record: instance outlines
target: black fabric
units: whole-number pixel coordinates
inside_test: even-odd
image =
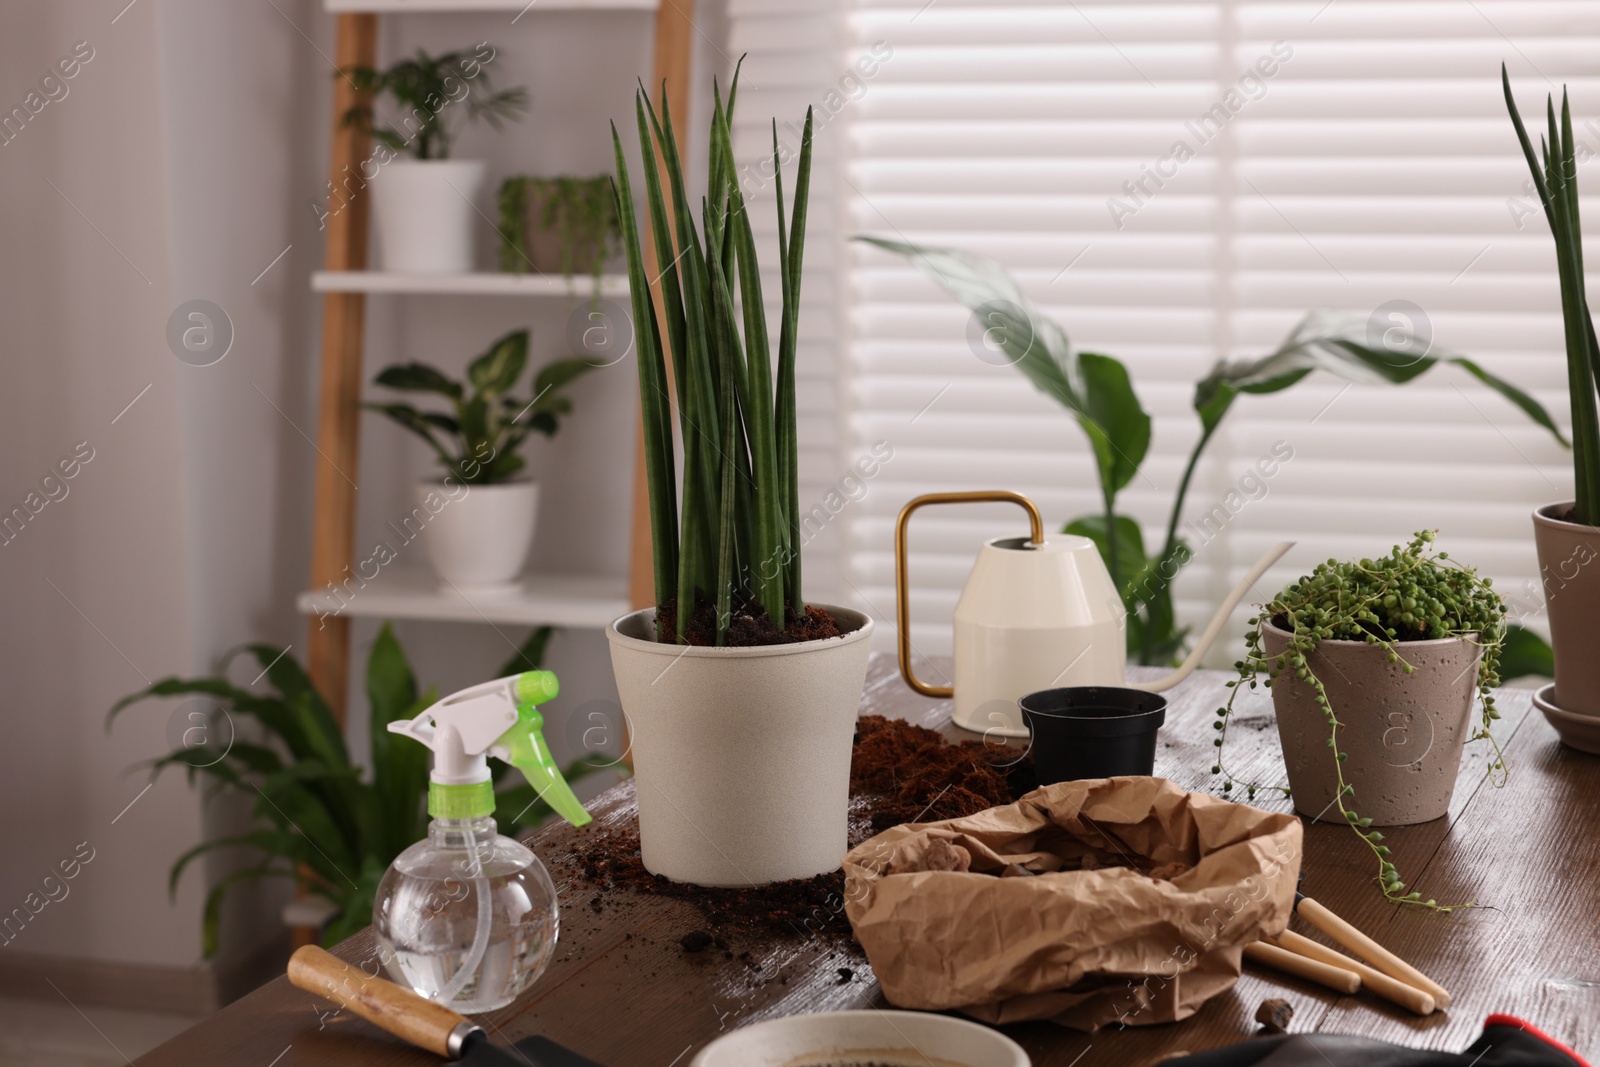
[[[1373,1039],[1339,1035],[1300,1034],[1265,1037],[1168,1061],[1186,1067],[1474,1067],[1583,1067],[1580,1061],[1526,1031],[1505,1024],[1487,1027],[1477,1041],[1460,1053],[1410,1049]]]

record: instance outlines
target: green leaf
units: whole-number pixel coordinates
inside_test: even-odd
[[[1102,484],[1111,498],[1133,479],[1148,451],[1151,433],[1151,421],[1138,399],[1125,366],[1113,357],[1086,352],[1078,356],[1084,385],[1082,404],[1077,413],[1080,425],[1088,436],[1094,451]]]
[[[510,332],[498,340],[482,355],[469,364],[467,371],[468,380],[479,393],[503,394],[512,388],[525,367],[528,353],[529,333],[525,328]]]
[[[400,390],[437,393],[458,400],[462,395],[462,386],[431,366],[419,363],[393,365],[380,372],[374,380],[376,384]]]
[[[1132,479],[1147,452],[1150,439],[1150,419],[1140,403],[1123,364],[1107,355],[1073,353],[1067,334],[1033,305],[1000,264],[975,254],[955,249],[929,247],[870,237],[855,238],[906,258],[982,319],[986,335],[1037,388],[1074,413],[1092,443],[1104,493],[1111,498]]]
[[[1140,524],[1127,516],[1116,516],[1109,533],[1105,515],[1097,514],[1084,516],[1067,524],[1062,532],[1066,534],[1086,537],[1093,541],[1102,559],[1110,566],[1112,537],[1116,542],[1116,554],[1122,573],[1121,579],[1113,575],[1119,593],[1130,610],[1137,604],[1133,600],[1138,576],[1144,573],[1147,563]]]
[[[1527,676],[1554,677],[1553,649],[1539,634],[1520,625],[1513,624],[1507,627],[1498,665],[1500,676],[1507,681]]]
[[[392,734],[387,729],[389,723],[413,718],[425,709],[410,664],[389,623],[383,623],[367,659],[366,686],[370,709],[369,726],[373,771],[373,790],[378,809],[377,816],[384,852],[395,853],[422,837],[426,832],[424,796],[427,786],[429,750],[413,739]]]
[[[1314,370],[1322,370],[1358,384],[1405,384],[1443,363],[1456,364],[1511,402],[1564,445],[1568,443],[1547,411],[1531,396],[1466,358],[1438,351],[1406,330],[1391,330],[1390,346],[1372,346],[1368,340],[1368,319],[1341,312],[1315,311],[1306,315],[1277,350],[1262,358],[1218,362],[1197,385],[1193,403],[1205,429],[1214,429],[1232,399],[1228,391],[1261,394],[1276,393],[1298,383]]]
[[[554,627],[544,626],[533,629],[518,649],[498,670],[496,676],[503,677],[540,669],[543,665],[545,653],[548,643],[555,631]]]
[[[556,395],[558,391],[578,378],[595,369],[595,365],[580,358],[556,360],[540,369],[534,381],[535,405],[559,401],[566,399]]]

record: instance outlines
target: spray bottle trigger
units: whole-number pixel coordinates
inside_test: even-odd
[[[547,699],[555,694],[555,676],[550,672],[527,672],[518,677],[516,686],[518,723],[500,737],[497,744],[504,747],[506,761],[518,768],[543,800],[572,825],[582,826],[593,821],[560,772],[542,733],[543,718],[532,701],[525,699],[525,693],[538,692]],[[548,683],[542,679],[525,685],[524,680],[538,675],[546,676]]]

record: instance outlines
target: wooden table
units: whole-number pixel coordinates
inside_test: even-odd
[[[1395,861],[1411,886],[1441,900],[1476,899],[1486,907],[1445,917],[1388,905],[1374,888],[1371,854],[1340,825],[1307,825],[1304,890],[1443,983],[1455,996],[1451,1009],[1420,1019],[1366,993],[1344,997],[1250,964],[1235,988],[1181,1023],[1083,1034],[1044,1023],[1007,1027],[1040,1067],[1143,1065],[1177,1050],[1195,1051],[1244,1039],[1256,1030],[1251,1018],[1264,997],[1287,997],[1297,1008],[1291,1030],[1352,1032],[1423,1047],[1460,1050],[1474,1039],[1486,1014],[1500,1010],[1522,1016],[1584,1054],[1600,1053],[1600,760],[1561,746],[1524,690],[1503,693],[1498,731],[1512,774],[1498,790],[1484,781],[1485,746],[1468,750],[1448,819],[1385,832]],[[888,1005],[861,958],[816,940],[734,945],[734,960],[719,952],[685,953],[677,939],[706,924],[687,902],[611,894],[598,914],[589,904],[596,893],[581,882],[561,886],[562,928],[557,956],[546,974],[521,1000],[486,1019],[497,1041],[542,1033],[610,1067],[684,1067],[697,1049],[730,1028],[778,1015]],[[278,978],[145,1056],[138,1064],[279,1067],[430,1064],[438,1062]],[[1212,719],[1227,675],[1204,671],[1174,690],[1157,757],[1156,772],[1194,791],[1211,789]],[[1281,781],[1282,767],[1269,698],[1253,693],[1236,713],[1229,748],[1230,768],[1261,781]],[[899,681],[891,658],[874,657],[861,709],[960,733],[949,725],[950,703],[917,696]],[[635,820],[633,784],[625,781],[590,805],[599,825],[618,825]],[[580,835],[563,824],[539,833],[534,847],[552,866]],[[374,957],[370,930],[338,945],[337,954],[353,962]]]

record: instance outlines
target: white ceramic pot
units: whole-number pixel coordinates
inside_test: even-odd
[[[471,273],[475,265],[473,234],[479,217],[474,203],[485,181],[486,167],[483,161],[394,159],[382,167],[371,183],[380,259],[385,271],[412,273]]]
[[[630,734],[638,803],[643,864],[648,870],[676,881],[711,886],[747,886],[837,871],[847,847],[848,782],[853,740],[874,625],[870,618],[852,609],[824,606],[846,633],[839,637],[782,645],[722,648],[656,643],[653,608],[622,616],[607,629],[615,678]]]
[[[715,1040],[697,1055],[689,1067],[776,1067],[868,1063],[890,1067],[928,1067],[935,1064],[957,1067],[1029,1067],[1030,1059],[1017,1043],[997,1030],[963,1019],[926,1012],[871,1010],[816,1013],[771,1019],[740,1028]]]
[[[421,535],[432,565],[445,587],[467,594],[487,594],[512,591],[520,587],[519,577],[533,537],[537,515],[538,485],[532,481],[521,481],[488,485],[444,485],[438,482],[419,482],[415,487],[418,516],[428,516]]]

